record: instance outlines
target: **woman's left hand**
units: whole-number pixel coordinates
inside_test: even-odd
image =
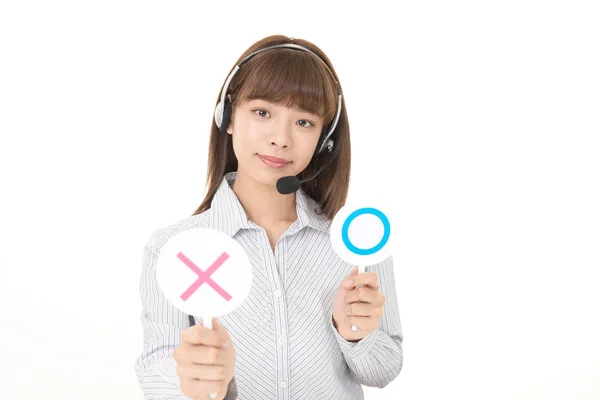
[[[355,267],[351,273],[340,285],[334,299],[333,314],[333,323],[339,333],[345,340],[354,342],[358,341],[379,327],[380,318],[383,314],[383,306],[385,302],[385,297],[380,291],[380,287],[376,273],[372,271],[358,274],[358,267]],[[352,331],[352,324],[358,328],[357,332]]]

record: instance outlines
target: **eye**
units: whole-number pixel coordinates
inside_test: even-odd
[[[304,123],[309,124],[311,125],[306,125],[300,124],[300,126],[306,127],[313,126],[315,125],[311,122],[306,120],[299,120],[299,122],[306,122]]]
[[[251,111],[253,111],[253,112],[262,117],[264,117],[264,115],[259,112],[263,112],[267,114],[268,114],[268,111],[267,111],[263,109],[256,109]],[[258,114],[257,112],[258,110]]]

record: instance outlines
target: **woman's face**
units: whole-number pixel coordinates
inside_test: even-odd
[[[274,103],[259,99],[246,101],[234,108],[232,119],[227,131],[232,136],[234,152],[238,161],[238,168],[258,182],[269,185],[275,185],[278,179],[284,176],[295,176],[304,170],[309,163],[316,148],[322,129],[322,118],[318,115],[302,110],[296,107],[290,108]]]

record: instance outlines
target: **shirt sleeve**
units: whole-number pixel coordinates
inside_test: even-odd
[[[384,311],[381,317],[379,327],[357,342],[350,342],[344,339],[333,325],[333,315],[331,319],[330,324],[340,348],[349,367],[356,379],[363,385],[382,388],[388,384],[399,374],[403,364],[403,354],[402,345],[403,339],[393,268],[393,257],[389,256],[386,260],[365,269],[368,271],[373,271],[377,273],[381,292],[385,296]]]
[[[175,307],[164,297],[156,279],[156,263],[159,251],[154,245],[151,237],[143,250],[143,263],[140,284],[140,292],[142,305],[141,320],[143,331],[143,348],[142,352],[135,361],[135,370],[143,395],[144,400],[193,400],[181,392],[179,378],[176,372],[176,362],[172,355],[175,348],[181,344],[181,332],[192,325],[189,315],[184,313]],[[237,388],[235,378],[230,382],[225,400],[237,400]]]

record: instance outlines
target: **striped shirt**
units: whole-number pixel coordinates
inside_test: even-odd
[[[199,318],[185,314],[172,306],[161,292],[156,280],[156,263],[161,247],[174,235],[191,228],[209,228],[224,232],[242,245],[248,254],[253,270],[253,283],[247,298],[237,309],[216,319],[227,329],[236,352],[235,374],[229,386],[226,399],[255,400],[271,399],[286,400],[352,400],[365,399],[361,385],[383,388],[399,374],[403,364],[402,333],[395,287],[392,257],[372,266],[367,266],[365,271],[375,271],[386,299],[379,327],[358,342],[347,342],[333,326],[332,315],[334,297],[341,283],[355,267],[339,258],[331,245],[328,231],[331,221],[322,214],[317,204],[300,188],[296,193],[297,218],[278,240],[273,252],[265,230],[249,219],[231,187],[236,177],[236,171],[225,175],[212,201],[210,209],[154,231],[144,247],[140,291],[142,304],[143,350],[134,365],[145,400],[186,400],[190,397],[181,394],[173,352],[179,344],[182,330],[200,322]]]

